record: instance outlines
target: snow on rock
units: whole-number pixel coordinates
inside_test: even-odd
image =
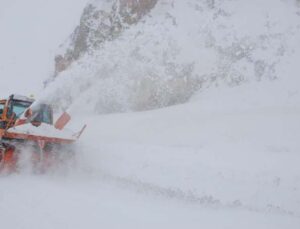
[[[130,25],[138,23],[156,4],[158,0],[141,0],[137,1],[127,0],[112,0],[104,1],[95,0],[89,2],[85,8],[81,17],[80,24],[75,30],[68,41],[61,46],[62,54],[57,55],[55,59],[55,72],[53,77],[55,77],[61,72],[67,69],[72,63],[80,58],[87,53],[92,53],[105,42],[113,40],[121,35],[123,31],[127,29]]]
[[[87,111],[91,113],[110,113],[124,111],[137,111],[163,107],[187,102],[200,89],[222,85],[236,86],[247,82],[294,78],[299,70],[298,60],[300,55],[300,26],[299,5],[294,1],[266,0],[262,3],[258,0],[251,1],[246,3],[242,1],[224,1],[220,0],[212,1],[196,0],[176,1],[158,1],[154,8],[149,12],[137,23],[131,25],[118,36],[101,43],[98,47],[93,46],[92,52],[84,52],[79,60],[71,65],[66,71],[62,72],[48,88],[50,100],[63,107],[76,106],[76,110],[84,103]],[[89,35],[100,40],[103,36],[91,28]],[[101,23],[91,15],[86,19]],[[295,83],[300,83],[298,78]]]

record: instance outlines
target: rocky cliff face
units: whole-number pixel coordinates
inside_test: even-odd
[[[72,35],[68,45],[65,49],[65,53],[60,54],[55,57],[55,77],[61,72],[68,68],[71,63],[77,60],[86,53],[90,53],[94,50],[100,47],[103,42],[112,40],[119,36],[122,32],[131,25],[138,23],[156,4],[158,0],[101,0],[103,1],[95,0],[89,3],[85,8],[82,15],[79,26],[77,27]]]

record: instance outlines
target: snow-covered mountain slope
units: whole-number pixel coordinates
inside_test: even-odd
[[[55,57],[55,71],[53,76],[54,78],[61,72],[65,70],[74,62],[81,58],[85,53],[92,53],[102,45],[103,43],[112,41],[121,35],[123,31],[127,29],[132,25],[139,23],[143,17],[149,13],[155,6],[158,0],[141,0],[137,1],[127,0],[91,0],[85,7],[81,16],[80,23],[76,28],[70,37],[61,47],[61,53]]]
[[[206,1],[202,0],[170,1],[160,0],[155,6],[142,20],[135,24],[131,25],[118,36],[113,39],[109,39],[97,46],[97,36],[94,44],[95,48],[70,66],[67,71],[61,73],[49,88],[53,89],[52,93],[54,102],[60,101],[64,107],[69,106],[73,103],[85,103],[89,112],[106,113],[123,111],[151,109],[185,102],[200,89],[217,85],[238,85],[249,82],[265,80],[274,80],[278,78],[287,79],[298,74],[299,70],[298,61],[300,53],[300,8],[296,1],[266,0],[262,1],[256,0],[247,2],[241,1]],[[96,36],[98,27],[94,22],[86,25],[89,29],[92,38]],[[61,102],[61,96],[68,98]],[[98,19],[104,24],[109,22]],[[105,8],[108,15],[110,11]]]
[[[53,0],[49,1],[31,0],[0,0],[0,28],[1,32],[0,41],[0,95],[5,97],[12,93],[27,94],[25,95],[38,94],[42,91],[43,83],[52,72],[53,58],[57,50],[60,43],[66,39],[78,23],[82,8],[86,5],[87,0]]]

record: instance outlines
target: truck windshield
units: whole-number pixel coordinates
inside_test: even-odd
[[[0,115],[2,115],[4,107],[4,104],[0,104]]]
[[[31,104],[30,102],[20,101],[13,101],[13,111],[15,114],[17,119],[18,118],[23,114],[23,113]]]

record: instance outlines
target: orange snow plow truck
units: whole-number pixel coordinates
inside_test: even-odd
[[[40,170],[44,170],[56,163],[61,159],[61,154],[64,153],[63,147],[71,144],[79,138],[86,126],[83,127],[80,132],[75,133],[64,128],[71,118],[65,111],[54,123],[53,118],[53,110],[51,106],[47,104],[35,102],[33,99],[23,96],[16,95],[12,95],[7,99],[0,100],[0,172],[11,172],[18,171],[19,163],[22,154],[29,153],[30,155],[30,163],[32,163],[33,167]]]

